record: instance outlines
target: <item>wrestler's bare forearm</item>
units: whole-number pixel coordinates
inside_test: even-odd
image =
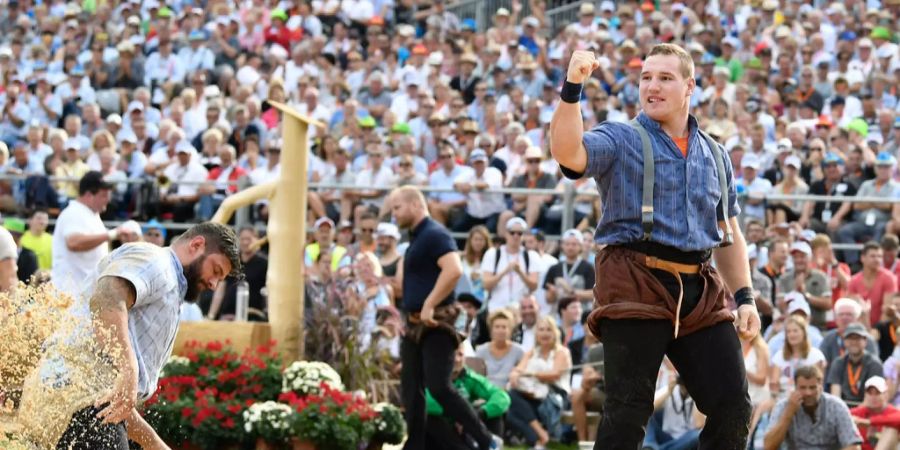
[[[751,286],[751,280],[749,264],[749,260],[747,254],[746,242],[735,217],[730,219],[734,242],[729,246],[716,248],[713,253],[718,270],[727,287],[733,293],[742,288]]]
[[[169,448],[148,423],[144,420],[136,409],[132,409],[130,416],[125,422],[128,438],[141,446],[142,450],[169,450]]]
[[[90,300],[90,308],[95,321],[95,327],[100,328],[104,331],[96,334],[100,345],[110,354],[120,352],[120,357],[115,363],[120,370],[137,370],[136,356],[130,342],[128,334],[128,310],[135,304],[136,292],[133,285],[128,281],[120,277],[106,276],[99,279],[96,288]]]
[[[550,152],[559,164],[578,173],[584,173],[587,165],[587,153],[582,142],[584,131],[580,103],[568,103],[560,101],[555,109],[550,125]]]

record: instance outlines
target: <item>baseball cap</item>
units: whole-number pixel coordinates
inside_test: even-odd
[[[823,162],[823,164],[829,164],[833,163],[838,164],[843,164],[843,160],[840,156],[835,153],[831,152],[827,152],[825,156]]]
[[[803,295],[795,291],[796,292],[791,292],[785,295],[785,302],[788,302],[787,314],[790,315],[796,312],[801,312],[805,313],[806,317],[810,317],[810,308],[808,303],[803,296]]]
[[[527,224],[525,220],[519,217],[513,217],[506,222],[506,228],[509,232],[515,226],[520,226],[524,231],[528,228]]]
[[[395,224],[383,222],[384,223],[379,223],[376,229],[375,236],[380,237],[384,236],[393,238],[396,240],[400,240],[400,233],[398,228]]]
[[[469,161],[471,162],[478,161],[488,161],[488,159],[485,151],[481,149],[477,149],[473,150],[469,157]]]
[[[896,158],[888,152],[881,152],[876,156],[875,166],[892,166],[896,164]]]
[[[26,226],[25,222],[23,220],[16,218],[6,218],[3,222],[3,228],[11,232],[20,233],[24,233]]]
[[[145,110],[143,105],[140,101],[134,100],[128,104],[127,109],[128,113],[130,113],[136,111],[141,111]]]
[[[791,155],[786,158],[784,162],[785,166],[792,166],[797,169],[801,169],[801,162],[799,158],[795,155]]]
[[[121,225],[121,228],[129,232],[138,236],[142,236],[142,231],[140,226],[137,221],[132,220],[128,220]]]
[[[328,225],[332,229],[336,228],[334,223],[330,218],[326,217],[321,217],[315,221],[314,226],[315,229],[319,229],[322,225]]]
[[[352,223],[348,220],[344,220],[340,222],[339,221],[337,229],[340,230],[349,229],[353,230],[353,227]]]
[[[80,141],[74,138],[70,138],[68,139],[67,139],[64,146],[66,150],[72,150],[79,151],[81,150],[81,146]]]
[[[569,229],[562,234],[561,239],[564,240],[570,238],[575,238],[579,243],[583,243],[584,239],[583,234],[579,230],[575,229]]]
[[[844,332],[844,338],[854,335],[860,336],[865,338],[869,338],[869,334],[864,325],[860,323],[856,322],[848,325]]]
[[[791,249],[791,253],[798,252],[803,253],[808,256],[812,256],[812,251],[810,246],[808,243],[801,241],[797,241],[792,244]]]
[[[166,237],[166,229],[156,219],[152,219],[148,221],[143,231],[145,233],[151,230],[158,230],[163,238],[164,240]]]
[[[751,168],[755,170],[760,170],[760,162],[756,155],[748,153],[742,157],[741,162],[741,168]]]
[[[886,381],[883,377],[875,375],[869,378],[865,383],[865,389],[872,387],[876,388],[881,394],[887,392],[887,385]]]
[[[786,138],[783,138],[778,141],[777,146],[778,150],[781,151],[791,151],[793,146],[793,145],[790,139]]]

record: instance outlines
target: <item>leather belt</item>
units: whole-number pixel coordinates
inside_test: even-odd
[[[646,256],[644,262],[647,267],[665,271],[673,275],[677,281],[679,286],[679,291],[675,314],[674,335],[677,339],[680,325],[680,313],[683,297],[683,285],[681,277],[682,274],[698,274],[700,271],[700,264],[685,264],[664,260],[657,257],[650,256]]]

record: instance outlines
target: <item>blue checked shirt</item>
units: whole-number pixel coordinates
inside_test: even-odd
[[[659,124],[641,112],[637,118],[647,131],[653,148],[655,165],[654,208],[654,226],[650,240],[686,251],[706,250],[717,246],[723,238],[717,222],[722,219],[718,206],[721,196],[714,156],[706,141],[699,135],[697,120],[689,115],[688,155],[684,157],[674,142],[661,128]],[[587,152],[587,165],[585,174],[579,174],[563,168],[564,174],[571,179],[587,175],[595,178],[602,200],[602,217],[595,234],[597,243],[614,245],[640,241],[643,236],[640,213],[643,181],[643,160],[640,136],[628,123],[605,122],[584,133],[583,144]],[[733,217],[739,214],[731,162],[727,154],[723,152],[729,199],[728,214]]]

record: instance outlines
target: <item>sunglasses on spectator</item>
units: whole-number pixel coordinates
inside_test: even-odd
[[[511,230],[507,232],[509,233],[507,234],[514,236],[522,236],[524,233],[524,231]]]
[[[360,232],[363,233],[373,233],[374,231],[374,229],[372,228],[360,228]]]
[[[440,156],[439,154],[439,159],[449,159],[453,157],[453,155],[451,154],[441,154]]]
[[[538,164],[542,161],[539,159],[529,159],[525,161],[529,164]]]

